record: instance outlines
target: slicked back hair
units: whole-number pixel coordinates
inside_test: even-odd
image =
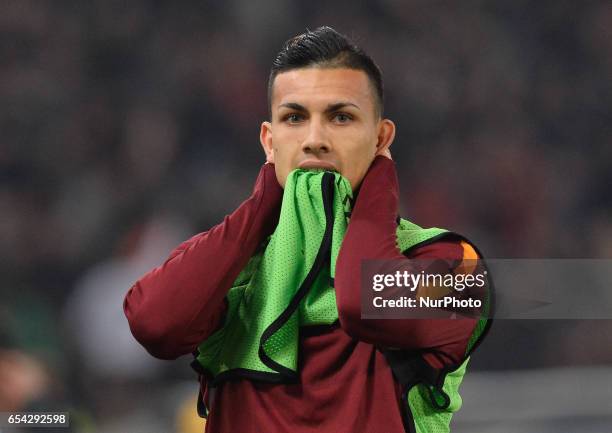
[[[367,75],[376,99],[374,103],[377,114],[382,117],[384,104],[384,91],[381,71],[372,58],[346,36],[327,26],[323,26],[311,31],[309,30],[286,41],[273,63],[269,76],[267,89],[269,113],[271,118],[272,112],[272,101],[274,80],[278,74],[296,69],[312,67],[327,68],[345,68],[364,71]]]

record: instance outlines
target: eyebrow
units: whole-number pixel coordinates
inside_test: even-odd
[[[353,107],[359,110],[361,108],[352,102],[344,101],[334,103],[328,104],[325,110],[326,113],[331,113],[339,110],[346,107]],[[278,108],[287,108],[298,111],[302,112],[306,112],[308,111],[305,107],[300,104],[293,102],[289,102],[278,105]]]

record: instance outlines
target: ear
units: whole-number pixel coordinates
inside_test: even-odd
[[[266,155],[266,163],[274,163],[274,154],[272,144],[272,127],[270,122],[265,121],[261,123],[260,136],[260,142],[264,151]]]
[[[379,124],[378,128],[378,141],[376,147],[376,155],[384,154],[386,152],[388,153],[389,148],[394,140],[396,128],[394,123],[389,119],[382,119]]]

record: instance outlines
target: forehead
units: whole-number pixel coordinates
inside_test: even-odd
[[[347,102],[353,102],[363,110],[374,106],[374,94],[369,82],[368,77],[364,71],[344,68],[328,68],[311,67],[292,70],[278,74],[273,82],[272,109],[276,110],[280,104],[292,102],[298,103],[308,108],[314,108],[319,105],[324,106],[330,103],[334,103],[340,100]]]

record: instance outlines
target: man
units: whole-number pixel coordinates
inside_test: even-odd
[[[451,415],[461,405],[457,390],[469,355],[487,331],[489,320],[474,318],[457,319],[450,312],[441,319],[361,319],[360,272],[363,259],[389,259],[412,267],[409,259],[432,259],[443,263],[446,272],[457,272],[463,260],[478,257],[475,249],[464,238],[439,229],[423,229],[398,217],[398,180],[389,149],[395,135],[395,124],[383,116],[383,87],[380,71],[371,58],[342,35],[326,26],[289,39],[274,61],[268,84],[270,120],[262,123],[260,138],[266,157],[251,196],[219,225],[188,240],[173,251],[165,263],[140,279],[128,292],[123,306],[134,336],[152,355],[166,360],[194,352],[202,390],[199,410],[208,415],[207,432],[359,432],[378,433],[447,431]]]

